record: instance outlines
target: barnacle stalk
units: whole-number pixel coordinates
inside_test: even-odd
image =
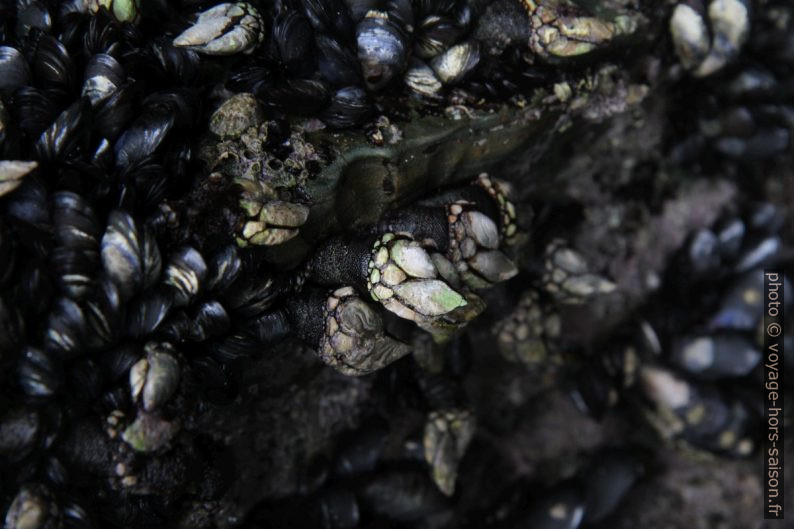
[[[501,244],[509,246],[515,244],[518,229],[515,206],[509,197],[513,194],[511,186],[507,183],[491,177],[486,173],[481,173],[475,181],[475,185],[484,189],[497,205],[498,209],[498,220],[501,238]]]
[[[417,242],[406,236],[387,233],[383,235],[362,238],[348,237],[337,237],[320,246],[310,262],[310,278],[322,284],[354,284],[390,311],[403,318],[421,324],[429,323],[467,304],[465,298],[438,278],[438,272],[426,250]]]
[[[379,370],[409,353],[410,347],[386,334],[381,317],[372,305],[361,299],[352,287],[343,287],[329,292],[321,289],[309,289],[302,296],[288,302],[288,310],[296,331],[305,340],[315,347],[320,358],[328,365],[347,375],[363,375]]]
[[[510,244],[517,232],[514,206],[506,197],[506,189],[482,174],[474,185],[436,197],[413,207],[405,208],[388,213],[380,223],[380,230],[407,234],[419,241],[428,249],[438,251],[432,253],[431,257],[441,276],[452,285],[464,284],[471,289],[483,289],[512,278],[518,273],[516,266],[499,248]]]

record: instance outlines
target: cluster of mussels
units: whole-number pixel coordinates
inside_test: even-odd
[[[667,274],[688,279],[669,282],[675,285],[663,294],[666,300],[654,299],[625,337],[611,342],[606,353],[594,360],[599,365],[589,366],[575,393],[580,406],[599,416],[622,400],[628,400],[632,410],[649,422],[662,438],[686,446],[731,456],[750,456],[758,446],[758,401],[751,387],[762,380],[764,270],[758,266],[773,261],[780,248],[779,233],[782,221],[779,210],[763,203],[740,215],[727,213],[713,227],[698,230],[681,250]],[[671,303],[697,303],[697,316],[672,313]],[[778,277],[782,293],[790,290],[788,278]]]
[[[538,529],[604,527],[652,465],[648,447],[662,441],[731,458],[756,454],[759,411],[751,387],[760,378],[763,266],[791,261],[782,238],[786,212],[762,202],[768,189],[737,174],[752,160],[771,169],[777,157],[790,154],[794,121],[794,9],[782,2],[762,2],[757,14],[745,0],[684,1],[670,9],[622,0],[281,0],[220,3],[204,0],[19,0],[0,3],[0,508],[6,529],[121,527],[500,527]],[[528,191],[526,175],[500,171],[501,163],[528,147],[526,128],[538,125],[550,136],[570,130],[569,112],[598,122],[646,95],[648,86],[605,83],[611,69],[590,70],[602,60],[630,57],[623,44],[634,41],[665,55],[665,65],[644,63],[643,72],[666,69],[661,85],[699,112],[675,118],[664,150],[671,167],[696,166],[706,174],[726,173],[750,199],[724,207],[718,221],[691,234],[661,275],[652,277],[641,303],[585,346],[565,336],[590,305],[623,304],[620,279],[577,247],[572,209],[552,211]],[[489,485],[488,465],[519,449],[493,440],[516,429],[515,421],[487,410],[469,394],[492,370],[519,373],[532,383],[504,400],[505,415],[562,386],[586,415],[637,419],[660,435],[638,447],[617,439],[540,478],[514,469]],[[316,384],[318,369],[355,388],[360,406],[332,400],[314,404],[329,415],[302,428],[319,431],[321,447],[294,431],[277,432],[279,446],[257,446],[262,453],[295,444],[302,460],[276,460],[273,474],[295,478],[273,496],[239,492],[261,484],[242,482],[234,432],[218,431],[219,418],[258,398],[246,374],[264,364],[278,391]],[[641,36],[651,20],[665,20],[664,37],[650,43]],[[340,429],[334,409],[357,416]],[[298,408],[274,411],[303,418]]]

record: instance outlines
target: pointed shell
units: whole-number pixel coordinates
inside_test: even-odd
[[[562,287],[565,293],[572,295],[576,298],[580,299],[599,294],[607,294],[613,292],[617,286],[614,283],[608,280],[594,274],[582,274],[584,275],[574,276],[567,279],[563,282]]]
[[[436,270],[428,253],[416,242],[400,239],[391,245],[390,250],[390,258],[409,276],[419,278],[432,278],[436,277]]]
[[[35,170],[38,166],[37,161],[22,161],[2,160],[0,163],[0,197],[4,196],[19,187],[26,176]]]
[[[709,5],[708,14],[711,25],[712,33],[711,50],[707,56],[694,72],[696,77],[704,77],[716,72],[722,68],[739,53],[749,33],[750,19],[748,8],[742,0],[712,0]]]
[[[439,316],[452,311],[459,307],[466,305],[465,299],[440,280],[430,279],[432,280],[410,280],[394,287],[395,293],[399,299],[419,313],[428,316]]]
[[[710,46],[708,30],[704,18],[694,9],[685,3],[680,3],[674,8],[670,23],[670,31],[675,50],[683,66],[687,69],[693,69],[703,61],[708,53]]]
[[[470,211],[463,213],[462,218],[466,230],[479,245],[485,248],[495,250],[499,245],[499,231],[497,226],[491,218],[484,214],[478,211]]]
[[[518,270],[513,262],[509,259],[501,251],[492,251],[488,252],[480,252],[468,261],[470,266],[487,280],[493,283],[505,281],[517,275]]]

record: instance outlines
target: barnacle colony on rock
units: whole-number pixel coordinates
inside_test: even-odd
[[[751,391],[762,359],[759,338],[762,268],[791,263],[786,196],[791,190],[793,9],[786,2],[729,0],[667,4],[616,0],[294,0],[235,2],[140,0],[20,0],[0,5],[0,504],[6,528],[139,527],[497,527],[548,528],[706,526],[716,520],[744,528],[761,518],[751,507],[712,501],[723,483],[736,482],[746,497],[760,496],[749,458],[759,454],[758,410]]]

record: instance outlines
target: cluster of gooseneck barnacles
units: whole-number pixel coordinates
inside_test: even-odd
[[[547,529],[603,527],[636,501],[625,501],[655,466],[655,453],[672,447],[699,460],[752,457],[758,450],[758,412],[751,388],[759,374],[762,266],[791,263],[784,237],[786,212],[765,201],[778,190],[752,164],[776,174],[791,154],[794,10],[783,1],[687,0],[667,7],[622,0],[296,0],[225,2],[202,0],[19,0],[0,3],[0,504],[5,529],[120,527],[477,527]],[[573,130],[634,112],[652,91],[665,92],[664,146],[650,145],[651,190],[637,194],[631,183],[641,172],[595,181],[580,161],[581,180],[569,186],[534,166]],[[633,435],[625,428],[575,457],[557,453],[542,467],[524,464],[519,430],[530,405],[557,391],[569,395],[586,417],[611,416],[653,436]],[[680,168],[733,182],[740,191],[716,206],[704,199],[704,219],[659,223],[659,252],[651,235],[615,230],[626,216],[621,200],[633,203],[636,217],[656,219],[659,203],[689,185],[685,177],[664,188]],[[631,293],[615,262],[632,245],[661,257],[639,261],[644,287]],[[611,311],[619,316],[578,342],[574,330]],[[629,149],[620,169],[644,166]],[[267,480],[244,472],[262,461]],[[579,433],[568,431],[545,445],[562,444]],[[249,417],[258,424],[253,435],[238,425]],[[556,189],[547,194],[537,189],[544,178]],[[638,57],[637,68],[614,66]],[[256,448],[240,448],[248,436]]]
[[[381,317],[370,303],[375,302],[398,317],[414,322],[441,343],[449,340],[484,309],[484,303],[475,292],[516,276],[517,268],[499,248],[505,244],[504,235],[516,233],[515,210],[500,185],[482,174],[475,184],[391,212],[369,232],[343,234],[321,243],[306,265],[307,281],[333,290],[317,292],[318,287],[305,286],[302,295],[288,300],[288,316],[300,336],[316,347],[323,361],[346,374],[355,375],[373,372],[409,353],[412,348],[386,335]]]

